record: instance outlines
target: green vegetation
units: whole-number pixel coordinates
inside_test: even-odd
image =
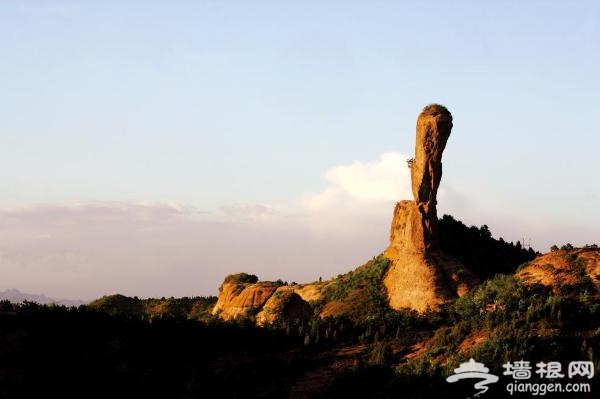
[[[389,260],[381,255],[379,255],[357,269],[340,276],[326,284],[320,300],[312,304],[316,314],[320,313],[324,306],[346,308],[345,314],[358,324],[372,323],[374,319],[380,320],[385,325],[385,314],[388,309],[387,296],[383,282],[383,278],[389,266]],[[334,308],[331,313],[336,313]],[[353,307],[348,310],[348,306]]]
[[[243,272],[242,273],[234,274],[226,276],[223,283],[247,284],[252,284],[258,282],[258,277],[255,275],[250,274]]]
[[[243,272],[226,276],[222,284],[235,284],[235,289],[234,291],[236,295],[240,293],[247,285],[252,284],[258,282],[258,276],[254,275]],[[220,292],[222,287],[220,287],[219,290]]]
[[[536,253],[532,248],[524,249],[519,242],[515,244],[505,242],[502,238],[494,239],[487,225],[483,225],[479,229],[475,226],[468,227],[461,222],[456,220],[451,215],[444,215],[439,221],[440,247],[447,253],[453,256],[466,266],[482,280],[492,277],[498,273],[514,273],[518,266],[535,258]]]
[[[574,247],[571,243],[566,243],[559,248],[557,245],[552,245],[550,249],[552,253],[553,252],[560,250],[558,249],[568,251],[578,248]],[[586,249],[597,249],[600,247],[596,244],[594,243],[592,244],[586,244],[581,248]]]
[[[211,311],[217,301],[217,297],[206,297],[158,298],[141,299],[134,297],[128,297],[119,294],[100,297],[87,305],[91,309],[101,311],[113,316],[125,316],[145,319],[164,318],[168,317],[201,320],[206,320],[212,317]]]
[[[450,114],[449,110],[444,106],[439,104],[432,104],[425,106],[422,111],[421,114],[426,115],[432,115],[434,116],[440,114]]]
[[[590,295],[594,295],[596,292],[595,286],[591,278],[586,271],[585,263],[574,252],[570,252],[565,255],[565,258],[569,264],[571,271],[575,274],[577,279],[576,283],[562,286],[561,285],[560,290],[563,294],[578,293]]]
[[[88,306],[93,309],[97,309],[105,312],[110,315],[129,315],[133,317],[138,317],[144,314],[144,307],[142,301],[136,297],[129,297],[119,294],[104,296],[91,302]]]
[[[337,278],[330,284],[326,286],[323,292],[323,296],[326,301],[337,300],[345,300],[353,290],[362,290],[375,291],[379,292],[384,275],[389,266],[389,260],[381,255],[379,255],[364,265]]]
[[[373,356],[383,360],[370,363],[365,361],[362,366],[346,372],[338,377],[327,393],[326,397],[362,397],[366,395],[385,397],[422,398],[445,392],[448,397],[456,397],[460,388],[446,384],[445,379],[461,363],[473,358],[485,363],[495,375],[501,375],[504,370],[501,366],[506,362],[524,359],[532,361],[557,361],[562,363],[564,368],[572,360],[589,360],[593,362],[597,373],[600,369],[600,306],[597,293],[581,292],[555,293],[548,287],[537,285],[523,285],[513,276],[500,274],[487,281],[475,290],[462,297],[443,310],[419,316],[402,331],[409,336],[421,334],[419,341],[427,343],[427,350],[412,360],[401,360],[384,352],[383,347],[391,348],[398,343],[397,338],[388,335],[371,345],[372,351],[365,359]],[[504,397],[507,391],[500,387],[488,397]],[[534,375],[531,382],[542,382]],[[598,383],[596,379],[592,390],[598,389]]]

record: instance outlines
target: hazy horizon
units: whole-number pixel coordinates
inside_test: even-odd
[[[415,121],[423,106],[435,102],[447,106],[454,116],[454,128],[445,152],[438,214],[450,214],[468,225],[488,225],[495,237],[515,242],[524,238],[538,251],[548,252],[550,245],[600,243],[599,128],[593,117],[598,113],[600,85],[600,5],[590,0],[573,5],[561,2],[484,4],[473,1],[402,4],[395,2],[305,2],[301,4],[173,1],[166,7],[160,2],[110,1],[87,5],[74,1],[9,1],[0,3],[0,81],[4,94],[0,99],[0,291],[12,289],[59,298],[89,300],[112,292],[141,297],[214,295],[226,274],[244,271],[268,280],[307,282],[344,273],[381,252],[386,247],[394,202],[411,198],[406,160],[414,151]]]

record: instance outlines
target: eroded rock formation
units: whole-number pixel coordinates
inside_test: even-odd
[[[213,310],[213,314],[219,314],[222,319],[229,320],[246,316],[253,311],[261,309],[266,302],[275,292],[279,286],[271,282],[260,282],[242,285],[236,283],[224,282],[221,287],[217,303]]]
[[[321,292],[313,285],[298,285],[290,286],[275,282],[263,281],[259,282],[257,277],[243,272],[226,277],[219,290],[218,301],[211,312],[225,320],[231,320],[256,314],[256,320],[258,324],[262,325],[284,320],[303,319],[312,316],[312,309],[308,301],[318,297]]]
[[[313,314],[313,310],[311,306],[296,293],[292,287],[285,286],[279,288],[267,301],[260,312],[256,316],[256,322],[260,325],[266,325],[276,323],[282,321],[307,320],[311,318]]]
[[[406,307],[422,311],[428,308],[434,308],[464,293],[477,284],[477,278],[456,260],[442,253],[438,247],[437,192],[442,178],[442,155],[453,126],[451,113],[443,106],[433,104],[424,108],[417,118],[415,156],[410,166],[413,197],[413,201],[404,200],[396,204],[391,227],[390,244],[384,254],[393,262],[384,280],[388,294],[390,306],[396,309]]]
[[[425,107],[417,119],[416,134],[415,156],[411,165],[411,179],[414,201],[402,201],[397,204],[394,213],[391,235],[391,245],[403,249],[421,252],[425,250],[436,248],[438,243],[437,214],[437,192],[442,178],[442,155],[453,126],[451,113],[444,107],[436,104]]]

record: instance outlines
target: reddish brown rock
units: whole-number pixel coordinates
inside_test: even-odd
[[[404,250],[422,252],[426,250],[436,248],[438,244],[437,192],[439,187],[442,175],[442,155],[451,132],[452,126],[452,114],[444,107],[436,104],[425,107],[417,119],[415,157],[411,164],[411,178],[414,201],[401,201],[396,206],[392,223],[390,247],[400,250]]]
[[[391,226],[390,237],[390,244],[387,251],[388,257],[395,253],[404,251],[415,252],[424,252],[426,248],[426,242],[424,218],[415,202],[406,200],[397,203],[395,208]]]
[[[425,107],[417,119],[415,157],[410,165],[413,197],[414,201],[405,200],[396,204],[391,227],[390,244],[384,254],[392,263],[384,279],[390,306],[396,309],[405,307],[423,311],[429,308],[434,309],[443,303],[462,295],[478,283],[477,278],[458,261],[442,253],[438,248],[437,192],[442,176],[442,155],[453,126],[451,113],[444,107],[436,104]]]
[[[437,218],[437,192],[442,178],[442,155],[453,126],[451,113],[445,107],[435,104],[425,107],[417,119],[416,134],[415,157],[411,167],[411,177],[413,197],[421,216],[421,221],[423,228],[424,244],[426,248],[435,248],[438,243]]]
[[[581,248],[569,250],[561,250],[548,253],[538,257],[524,266],[516,273],[516,277],[521,280],[524,284],[540,284],[551,287],[554,292],[559,292],[562,287],[569,286],[578,286],[585,291],[586,287],[586,281],[595,286],[596,295],[600,295],[600,249],[594,248]],[[589,293],[594,293],[591,288]]]
[[[445,107],[435,104],[425,107],[418,117],[416,129],[416,134],[415,157],[412,166],[411,177],[413,194],[415,202],[420,203],[436,204],[437,191],[442,177],[442,155],[453,126],[451,113]]]
[[[217,303],[213,309],[212,313],[226,320],[247,316],[252,311],[259,311],[280,285],[273,282],[257,282],[258,277],[244,273],[238,274],[227,276],[220,288]]]
[[[256,314],[256,320],[258,324],[267,324],[282,320],[290,320],[303,319],[312,314],[312,308],[307,301],[319,300],[324,283],[319,283],[287,286],[280,283],[265,281],[259,282],[256,276],[245,273],[240,273],[227,276],[219,289],[219,294],[217,302],[211,313],[225,320],[231,320]]]
[[[284,286],[278,289],[266,302],[256,317],[256,321],[258,325],[266,325],[284,321],[293,322],[308,320],[313,314],[313,310],[311,306],[296,293],[294,291],[292,287]]]

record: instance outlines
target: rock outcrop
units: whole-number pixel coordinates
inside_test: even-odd
[[[415,157],[410,164],[413,201],[404,200],[396,204],[391,227],[390,244],[383,254],[393,262],[384,279],[384,284],[387,290],[390,306],[396,309],[407,307],[423,312],[428,308],[435,309],[441,304],[463,294],[478,283],[477,278],[459,262],[444,254],[439,248],[437,205],[437,192],[442,178],[442,155],[453,126],[451,113],[444,107],[436,104],[425,107],[417,119]]]
[[[260,325],[266,325],[276,323],[282,321],[288,321],[309,320],[313,315],[313,308],[304,300],[290,287],[285,286],[280,288],[270,297],[256,316],[256,322]]]
[[[436,104],[425,107],[417,119],[416,134],[415,156],[410,165],[412,189],[414,201],[402,201],[397,204],[395,209],[390,240],[390,246],[411,251],[421,252],[436,248],[438,244],[437,192],[441,181],[442,173],[442,154],[445,148],[453,126],[451,113],[444,107]]]
[[[226,276],[220,288],[217,302],[211,313],[225,320],[231,320],[256,314],[256,320],[258,324],[262,325],[280,321],[299,319],[303,319],[312,315],[312,308],[307,302],[316,298],[320,295],[319,284],[311,285],[298,285],[290,286],[275,282],[263,281],[259,282],[257,277],[243,273]]]
[[[541,284],[552,288],[555,293],[567,287],[574,287],[580,292],[588,291],[589,294],[600,295],[600,249],[596,248],[581,248],[569,250],[561,250],[548,253],[538,257],[520,268],[515,276],[525,284]]]
[[[261,309],[271,296],[275,293],[280,285],[270,282],[257,282],[259,283],[250,284],[243,286],[240,290],[240,286],[234,283],[223,283],[221,287],[217,303],[214,308],[212,314],[218,314],[222,318],[226,320],[231,320],[240,317],[248,316],[251,312],[255,312]]]
[[[442,178],[442,155],[453,126],[451,113],[444,107],[437,105],[431,105],[424,108],[417,120],[415,153],[415,157],[411,167],[411,175],[412,191],[417,208],[422,216],[421,221],[423,225],[424,244],[427,249],[437,246],[438,241],[437,230],[437,192]]]

